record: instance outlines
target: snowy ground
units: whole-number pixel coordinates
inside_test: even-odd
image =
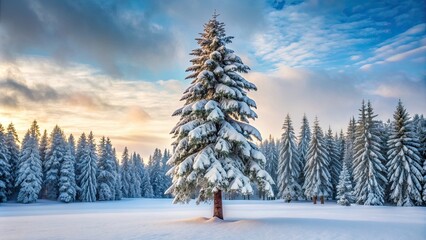
[[[115,202],[78,203],[66,204],[42,200],[35,204],[25,205],[13,203],[1,203],[0,208],[0,239],[153,239],[255,239],[259,240],[280,239],[391,239],[426,239],[426,207],[380,207],[358,206],[345,207],[329,202],[324,205],[316,205],[306,202],[300,202],[287,204],[280,201],[224,201],[225,207],[224,212],[226,221],[210,220],[211,210],[211,205],[204,204],[197,206],[193,203],[186,205],[172,205],[170,199],[125,199]]]

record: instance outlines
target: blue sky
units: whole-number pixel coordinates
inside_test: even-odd
[[[259,91],[252,95],[258,103],[258,120],[254,123],[264,135],[279,136],[285,114],[290,113],[297,127],[304,112],[313,121],[314,116],[318,116],[323,127],[331,125],[334,130],[345,129],[350,116],[356,115],[362,99],[370,99],[380,119],[390,118],[399,98],[403,100],[410,113],[426,113],[426,21],[424,1],[289,1],[265,0],[229,1],[225,0],[211,1],[184,0],[180,1],[50,1],[16,1],[6,0],[1,2],[0,27],[0,87],[0,123],[15,122],[22,134],[33,118],[38,118],[42,127],[50,129],[55,124],[61,124],[69,134],[93,129],[97,133],[111,136],[121,148],[126,144],[146,155],[156,146],[167,147],[170,141],[168,132],[177,120],[169,116],[180,104],[177,100],[188,82],[184,80],[190,57],[188,53],[197,46],[195,39],[215,9],[220,13],[219,20],[225,22],[227,33],[236,38],[230,46],[253,70],[244,77],[258,84]]]

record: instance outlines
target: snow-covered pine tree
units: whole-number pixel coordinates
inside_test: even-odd
[[[40,158],[42,163],[42,169],[43,175],[42,188],[40,192],[40,198],[47,198],[46,188],[45,183],[45,177],[46,179],[45,173],[47,172],[46,167],[46,159],[48,148],[49,141],[48,137],[47,130],[44,130],[43,134],[40,140],[39,149]]]
[[[81,163],[86,150],[87,140],[85,133],[81,133],[83,134],[79,137],[79,139],[77,143],[76,151],[75,164],[75,169],[76,181],[78,188],[76,199],[82,199],[80,198],[81,186],[81,181],[80,183],[82,168],[83,167]]]
[[[355,134],[356,128],[356,122],[354,117],[352,117],[349,122],[345,141],[345,145],[344,156],[343,161],[345,162],[348,169],[350,175],[352,180],[353,172],[354,152],[354,144],[356,136]]]
[[[122,196],[122,187],[121,172],[121,168],[117,158],[116,151],[114,147],[113,150],[113,157],[115,169],[114,175],[115,173],[115,198],[113,199],[117,200],[121,200]]]
[[[356,138],[354,144],[354,153],[353,176],[355,183],[354,194],[358,204],[371,205],[383,205],[384,201],[384,189],[386,182],[386,171],[385,166],[383,166],[384,159],[381,153],[381,140],[378,133],[374,113],[370,102],[365,105],[364,100],[360,110],[359,119],[356,128]]]
[[[98,200],[103,201],[115,200],[115,186],[116,182],[115,177],[115,161],[113,156],[112,145],[109,138],[102,137],[99,144],[98,149],[98,160],[97,167],[98,165],[97,177],[97,181],[98,191],[97,189],[98,196]]]
[[[413,129],[412,123],[408,114],[400,99],[394,114],[393,130],[389,138],[388,143],[389,150],[388,151],[389,160],[387,164],[387,168],[389,173],[390,195],[390,200],[397,204],[399,206],[407,206],[420,205],[422,202],[421,196],[422,188],[422,161],[419,151],[420,145],[417,137]]]
[[[92,202],[96,201],[97,187],[96,175],[97,171],[97,164],[96,145],[92,131],[88,136],[86,144],[85,149],[81,158],[80,167],[81,172],[79,177],[79,181],[81,185],[80,188],[81,192],[80,193],[80,197],[81,201],[86,202]]]
[[[142,159],[138,157],[138,156],[135,151],[132,156],[132,175],[133,181],[131,185],[132,191],[134,194],[135,195],[131,197],[137,198],[141,198],[142,197],[141,192],[141,181],[142,181],[140,173],[142,161]]]
[[[420,147],[419,145],[419,150],[423,164],[423,187],[422,198],[424,202],[425,206],[426,204],[426,120],[423,115],[420,115],[416,114],[413,120],[413,123],[417,137],[419,141]]]
[[[76,148],[75,139],[73,135],[71,134],[70,134],[67,141],[68,145],[69,145],[71,154],[74,159],[75,162],[76,154]]]
[[[63,158],[62,163],[60,167],[59,178],[59,195],[58,200],[67,203],[74,202],[76,198],[77,188],[75,172],[75,158],[72,152],[73,145],[72,147],[73,142],[68,142],[65,147],[65,154]]]
[[[172,180],[170,176],[166,174],[170,168],[167,164],[167,162],[170,158],[171,157],[170,152],[166,149],[165,148],[162,157],[161,165],[163,178],[162,184],[161,188],[163,193],[163,197],[171,197],[171,195],[169,194],[165,194],[165,192],[172,183]]]
[[[156,148],[152,156],[149,160],[148,165],[149,172],[151,184],[153,191],[154,198],[162,198],[164,193],[164,188],[163,190],[162,186],[164,179],[164,173],[162,173],[161,163],[162,159],[162,154],[160,149]]]
[[[154,196],[149,173],[149,170],[146,168],[143,169],[143,174],[141,180],[141,189],[142,197],[147,198],[153,198]]]
[[[339,158],[339,154],[336,143],[333,136],[333,133],[330,126],[327,133],[327,134],[325,138],[325,143],[328,155],[329,161],[329,172],[331,177],[332,191],[329,196],[335,199],[335,197],[337,193],[337,186],[339,181],[339,177],[342,167],[342,165]]]
[[[342,165],[343,166],[345,152],[345,148],[346,142],[345,137],[343,131],[342,129],[338,137],[335,137],[337,145],[338,154],[338,158]]]
[[[270,134],[269,138],[263,141],[260,146],[259,150],[264,154],[266,161],[265,169],[270,175],[274,182],[277,182],[277,171],[278,167],[279,151],[279,141],[275,141],[275,138],[274,140]],[[274,193],[278,192],[278,188],[276,183],[271,187],[273,187],[273,191]],[[259,197],[265,199],[266,197],[266,192],[260,192],[260,193]]]
[[[302,124],[300,129],[300,133],[298,139],[298,148],[301,166],[300,167],[301,171],[298,180],[299,185],[303,187],[305,179],[304,174],[304,169],[307,159],[307,154],[309,147],[309,146],[311,139],[311,133],[309,125],[309,122],[306,116],[306,114],[305,113],[302,120]],[[303,193],[300,199],[304,199]]]
[[[346,166],[346,162],[343,162],[342,170],[339,177],[339,182],[337,186],[337,199],[338,199],[337,203],[341,205],[347,206],[351,206],[349,205],[354,202],[353,189],[353,185],[351,180],[350,173],[347,168]]]
[[[121,166],[121,173],[122,187],[122,191],[123,197],[127,198],[131,196],[131,185],[133,181],[132,176],[132,166],[129,155],[127,147],[126,146],[122,155]]]
[[[66,143],[65,136],[62,130],[56,125],[53,130],[50,137],[50,141],[46,157],[45,168],[46,172],[44,173],[45,177],[45,183],[47,198],[54,200],[58,199],[59,189],[59,184],[58,186],[59,178],[59,173],[61,166],[63,160],[65,155],[66,149]]]
[[[19,142],[18,136],[14,126],[12,122],[8,126],[6,135],[5,136],[5,143],[9,154],[9,158],[8,160],[10,167],[10,173],[11,175],[9,184],[10,184],[9,188],[11,191],[11,196],[14,197],[17,193],[17,189],[15,188],[19,164],[19,156],[20,152],[18,144]]]
[[[36,133],[30,130],[26,134],[23,140],[22,145],[19,161],[18,173],[15,185],[19,190],[18,194],[17,201],[23,203],[32,203],[36,201],[41,190],[42,186],[42,164],[39,153],[38,138]]]
[[[281,137],[281,141],[279,158],[278,169],[278,177],[277,181],[278,189],[278,196],[289,202],[292,200],[297,200],[301,194],[301,187],[298,183],[298,177],[300,176],[301,166],[300,161],[299,154],[295,140],[295,135],[290,116],[287,114],[282,128],[284,131]]]
[[[6,137],[3,126],[0,123],[0,202],[4,202],[7,201],[7,197],[11,192],[11,186],[10,184],[12,179],[11,178],[11,167],[9,163],[9,153],[8,149],[6,145]]]
[[[324,198],[328,197],[330,193],[332,188],[331,183],[331,177],[329,171],[329,161],[328,154],[322,130],[320,126],[317,118],[315,118],[313,129],[312,136],[307,155],[307,161],[304,169],[305,175],[305,180],[304,184],[303,189],[305,189],[305,194],[307,198],[312,198],[314,204],[316,204],[317,199],[319,196],[322,204],[324,203]]]
[[[185,102],[183,107],[174,112],[173,116],[180,115],[180,120],[171,132],[176,139],[173,144],[175,152],[168,162],[172,167],[168,173],[173,176],[172,185],[167,191],[175,196],[174,203],[181,202],[188,202],[194,192],[198,191],[197,203],[214,199],[214,216],[223,219],[222,202],[222,191],[235,191],[247,195],[253,192],[250,182],[253,180],[257,182],[261,190],[266,189],[269,195],[273,195],[272,188],[273,180],[264,169],[265,163],[265,158],[252,141],[252,135],[261,141],[261,137],[257,129],[248,124],[250,119],[254,120],[258,115],[251,109],[256,107],[255,102],[247,96],[247,91],[256,90],[256,86],[243,78],[239,73],[246,73],[249,69],[234,52],[226,47],[233,37],[226,36],[224,28],[225,24],[217,20],[218,15],[214,14],[212,18],[204,25],[204,31],[196,40],[201,47],[192,51],[191,55],[196,56],[190,61],[194,64],[186,70],[192,72],[187,78],[194,79],[182,98]]]

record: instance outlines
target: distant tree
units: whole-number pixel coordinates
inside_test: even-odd
[[[422,188],[421,184],[423,179],[422,172],[422,163],[421,156],[419,152],[420,145],[419,143],[408,114],[401,101],[399,100],[397,108],[394,114],[393,131],[389,138],[388,143],[389,149],[388,153],[389,159],[387,166],[389,173],[390,195],[390,199],[399,206],[407,206],[420,205],[422,202],[421,196]]]
[[[302,186],[304,185],[305,178],[303,170],[307,161],[307,155],[311,138],[311,133],[308,120],[306,116],[306,114],[304,114],[302,121],[302,123],[299,136],[298,148],[301,166],[300,167],[301,171],[298,180],[299,185]],[[303,200],[303,193],[301,197]]]
[[[264,155],[266,160],[265,169],[270,175],[274,182],[277,183],[277,172],[278,168],[279,150],[279,141],[275,141],[275,138],[274,140],[270,134],[269,138],[263,141],[260,145],[259,149]],[[276,183],[272,186],[274,194],[278,192],[278,188]],[[260,191],[260,197],[266,198],[267,192],[263,191]]]
[[[51,134],[49,147],[47,152],[45,164],[45,168],[46,172],[44,173],[45,177],[45,181],[46,193],[48,198],[54,200],[58,199],[59,189],[59,172],[65,155],[66,149],[66,143],[65,136],[61,129],[56,125],[53,130]]]
[[[277,182],[279,191],[278,195],[286,201],[289,202],[292,200],[297,200],[301,194],[301,187],[298,182],[298,177],[299,179],[301,168],[300,170],[301,165],[300,161],[299,154],[295,140],[295,136],[294,131],[291,120],[288,114],[287,115],[282,128],[284,131],[281,137],[281,143],[279,157]]]
[[[164,174],[162,171],[161,163],[162,159],[162,154],[160,149],[156,148],[152,157],[150,157],[148,164],[150,178],[153,191],[154,198],[162,198],[164,193],[163,188]]]
[[[46,166],[47,168],[46,162],[46,158],[49,145],[49,140],[47,132],[47,130],[44,130],[43,134],[40,141],[39,147],[39,151],[40,157],[42,164],[43,179],[42,183],[42,189],[40,192],[40,198],[47,198],[47,192],[45,184],[46,180],[46,173],[47,171]]]
[[[141,180],[142,182],[141,176],[142,160],[136,153],[135,151],[132,156],[132,177],[133,181],[131,185],[132,191],[135,194],[131,197],[138,198],[142,197],[141,190]]]
[[[75,164],[75,171],[77,187],[77,192],[76,199],[77,199],[81,200],[80,196],[81,190],[81,184],[80,179],[82,178],[81,173],[82,175],[82,168],[84,167],[82,164],[83,158],[86,154],[87,138],[84,132],[82,134],[79,138],[76,149]]]
[[[351,176],[353,175],[353,171],[354,153],[354,144],[356,136],[356,122],[354,117],[352,117],[349,122],[346,135],[345,144],[344,158],[343,161],[345,162],[349,172]]]
[[[172,184],[172,180],[171,178],[167,173],[170,169],[171,168],[167,165],[167,161],[170,159],[171,155],[170,152],[166,149],[165,148],[162,157],[161,164],[163,179],[161,188],[163,193],[163,197],[171,197],[170,194],[165,194],[165,193],[170,185]]]
[[[96,146],[93,134],[91,131],[88,137],[86,145],[81,160],[80,164],[81,168],[81,172],[79,177],[79,181],[81,185],[80,187],[81,191],[80,196],[81,201],[86,202],[92,202],[96,201],[97,187],[96,175],[97,173],[97,161]]]
[[[329,161],[328,154],[324,140],[324,136],[321,128],[317,119],[315,119],[312,136],[309,149],[307,155],[307,160],[304,171],[305,173],[305,182],[303,187],[305,190],[305,194],[308,198],[312,198],[314,204],[316,204],[317,198],[320,197],[321,203],[324,204],[324,198],[328,197],[331,191],[331,177],[329,171]]]
[[[256,86],[242,77],[239,73],[246,73],[249,69],[233,51],[227,48],[226,44],[231,43],[231,37],[225,35],[224,23],[218,22],[216,13],[212,18],[204,26],[204,31],[197,40],[200,46],[191,53],[195,58],[190,61],[194,64],[186,70],[192,72],[187,78],[194,79],[182,98],[185,102],[183,107],[178,109],[173,115],[180,115],[180,120],[172,131],[176,140],[173,144],[175,151],[169,162],[173,170],[169,172],[173,175],[172,185],[167,191],[175,196],[174,203],[181,202],[188,202],[196,191],[198,191],[197,202],[213,200],[214,217],[223,219],[222,202],[222,192],[238,192],[245,195],[252,194],[251,180],[258,183],[260,190],[266,189],[271,197],[273,195],[272,188],[273,181],[265,169],[265,158],[252,141],[254,137],[261,141],[261,136],[257,129],[248,124],[250,119],[255,119],[258,115],[251,109],[256,107],[255,102],[247,96],[247,91],[256,90]],[[155,180],[151,178],[155,195],[157,194],[154,186]]]
[[[126,146],[122,155],[121,167],[121,171],[122,189],[123,197],[127,198],[133,195],[131,191],[131,185],[133,181],[132,176],[132,165],[130,160],[128,150]]]
[[[334,199],[337,193],[337,188],[336,190],[339,181],[339,177],[342,167],[342,165],[339,159],[339,154],[336,143],[333,136],[333,133],[330,127],[329,128],[327,134],[325,138],[325,143],[328,155],[329,163],[329,171],[331,176],[332,192],[330,192],[330,196]]]
[[[3,127],[0,123],[0,202],[4,202],[7,201],[7,197],[11,192],[11,179],[12,181],[11,172],[11,167],[9,163],[9,152],[6,143],[6,138]]]
[[[121,172],[121,168],[117,158],[116,151],[114,147],[113,149],[113,157],[115,165],[115,200],[121,200],[122,196],[122,187]]]
[[[153,198],[154,196],[153,189],[151,183],[149,171],[148,169],[144,167],[143,172],[143,174],[141,180],[141,189],[142,197],[147,198]]]
[[[5,136],[5,144],[9,154],[9,158],[8,160],[10,167],[10,179],[8,188],[14,196],[18,190],[14,187],[16,182],[18,172],[19,162],[19,156],[20,152],[18,144],[19,142],[18,136],[13,124],[11,122],[7,128],[7,132]]]
[[[59,195],[58,200],[67,203],[75,201],[76,198],[77,188],[75,172],[75,158],[72,152],[72,142],[68,142],[66,145],[66,149],[61,166],[60,170],[59,187]]]
[[[383,164],[384,158],[381,153],[381,140],[377,128],[377,122],[373,119],[377,116],[373,112],[370,102],[367,103],[367,107],[363,101],[360,111],[359,118],[356,128],[356,138],[354,144],[354,161],[353,168],[355,184],[354,192],[358,204],[371,205],[383,205],[384,201],[384,187],[386,183],[386,170]]]
[[[74,158],[74,162],[75,162],[76,154],[76,146],[74,137],[71,133],[68,138],[67,142],[70,148],[70,152],[72,157]]]
[[[115,186],[116,182],[115,177],[115,172],[116,170],[111,141],[103,136],[98,147],[97,180],[98,191],[97,189],[98,196],[98,200],[102,201],[115,200]]]
[[[39,153],[39,148],[37,139],[37,135],[33,131],[28,131],[25,136],[22,143],[22,149],[20,154],[18,172],[17,179],[15,184],[19,189],[17,201],[23,203],[32,203],[36,201],[42,186],[42,164]]]
[[[339,177],[339,182],[337,186],[337,199],[338,199],[337,203],[341,205],[348,206],[355,201],[353,194],[353,185],[351,180],[350,173],[347,168],[346,166],[346,162],[343,162],[342,170]]]

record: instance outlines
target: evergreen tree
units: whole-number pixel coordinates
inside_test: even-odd
[[[36,201],[42,186],[42,164],[39,153],[39,148],[37,138],[37,136],[34,131],[28,131],[25,136],[22,143],[22,149],[20,155],[18,171],[17,179],[15,184],[19,189],[17,201],[23,203],[32,203]]]
[[[131,190],[131,185],[133,181],[132,176],[132,168],[131,164],[127,147],[126,146],[122,155],[121,177],[122,183],[122,191],[123,197],[127,198],[131,196],[132,195]]]
[[[169,151],[166,148],[163,153],[161,164],[163,180],[161,188],[163,193],[163,196],[166,197],[170,197],[170,194],[165,194],[165,193],[168,188],[172,183],[172,180],[170,176],[166,174],[169,170],[170,169],[168,165],[167,166],[167,161],[169,160],[171,156]]]
[[[133,181],[131,185],[132,191],[135,194],[131,197],[138,198],[142,197],[141,192],[141,179],[140,170],[141,172],[142,159],[138,157],[138,156],[134,151],[132,158],[132,175]]]
[[[75,162],[76,154],[76,146],[74,137],[71,133],[69,137],[68,136],[68,140],[67,142],[70,148],[70,152],[72,157],[74,158],[74,162]]]
[[[117,157],[115,148],[113,148],[113,157],[115,169],[115,200],[121,200],[122,196],[122,185],[121,174],[121,170]]]
[[[149,171],[151,184],[153,191],[154,198],[160,198],[162,197],[164,192],[162,186],[163,185],[164,177],[161,166],[162,154],[160,149],[156,148],[152,157],[150,157],[148,165],[149,167]]]
[[[46,158],[47,154],[49,141],[47,133],[47,130],[44,130],[43,134],[40,141],[39,150],[40,157],[42,164],[43,180],[42,189],[40,192],[40,198],[44,198],[47,197],[45,182],[46,182],[46,175],[45,175],[47,171],[46,166],[47,166],[46,162]]]
[[[366,107],[364,101],[360,110],[358,123],[356,127],[356,138],[354,144],[354,163],[353,167],[355,184],[354,193],[358,204],[371,205],[383,205],[384,201],[384,187],[386,183],[386,177],[385,179],[386,170],[383,165],[384,159],[381,153],[381,140],[378,133],[374,114],[370,102],[368,102]]]
[[[303,187],[305,190],[305,195],[309,198],[313,199],[315,205],[318,197],[320,197],[322,203],[324,203],[324,198],[328,197],[332,187],[331,182],[328,163],[329,164],[328,152],[327,151],[322,130],[317,119],[315,119],[313,130],[312,137],[308,151],[307,156],[307,161],[304,169],[305,175],[305,182]]]
[[[144,168],[143,174],[141,180],[141,189],[142,197],[147,198],[153,198],[154,196],[153,189],[151,183],[150,177],[148,169]]]
[[[77,144],[75,162],[75,175],[77,176],[76,181],[78,188],[76,199],[80,199],[81,185],[80,179],[82,178],[81,173],[82,173],[82,169],[84,166],[82,164],[83,158],[86,154],[87,139],[85,133],[82,133],[82,134],[79,139]]]
[[[287,114],[283,127],[284,132],[281,137],[281,142],[279,158],[278,171],[278,196],[279,196],[289,202],[292,200],[297,200],[301,192],[301,187],[298,183],[298,177],[300,176],[301,166],[300,161],[299,154],[295,140],[295,136],[294,131],[291,120],[289,115]]]
[[[339,153],[337,147],[337,145],[333,137],[333,133],[330,127],[329,127],[325,140],[326,147],[328,155],[329,163],[329,172],[331,176],[332,192],[330,192],[330,197],[334,198],[337,194],[337,190],[336,189],[339,181],[339,177],[341,170],[342,166],[340,161],[339,158]]]
[[[354,152],[354,144],[356,136],[355,134],[356,128],[356,123],[355,118],[352,118],[349,122],[349,124],[347,130],[345,145],[344,156],[343,161],[345,162],[349,172],[350,176],[353,176],[353,172]]]
[[[339,182],[337,186],[337,199],[338,199],[337,203],[341,205],[347,206],[351,206],[349,205],[355,201],[354,197],[352,193],[353,191],[353,187],[351,179],[350,174],[346,166],[346,162],[343,162],[342,170],[339,177]]]
[[[59,188],[59,195],[58,200],[67,203],[75,201],[76,198],[77,188],[75,172],[75,158],[72,152],[72,142],[68,142],[66,145],[66,149],[60,169]]]
[[[80,196],[81,201],[86,202],[92,202],[96,201],[97,187],[96,177],[97,171],[97,163],[96,146],[93,134],[91,131],[88,137],[86,145],[81,158],[80,166],[81,166],[80,170],[81,172],[79,177],[79,181],[81,185],[80,188],[81,189]]]
[[[11,192],[11,167],[9,163],[9,152],[6,143],[6,138],[3,127],[0,123],[0,202],[4,202],[7,201],[7,197]]]
[[[343,166],[345,151],[346,142],[345,137],[343,131],[342,129],[338,137],[337,136],[335,137],[337,145],[338,157],[339,160],[342,166]]]
[[[279,141],[275,141],[272,137],[273,136],[269,135],[269,138],[265,140],[261,143],[260,148],[259,150],[264,154],[266,161],[265,169],[270,175],[274,182],[277,182],[278,158],[279,160]],[[278,190],[277,185],[273,185],[273,191],[274,193],[278,192]],[[265,198],[266,196],[266,192],[261,192],[261,197]]]
[[[423,179],[422,172],[422,163],[419,151],[420,145],[414,131],[408,114],[401,101],[399,101],[394,116],[393,130],[388,141],[389,151],[388,150],[389,161],[387,165],[389,173],[390,195],[390,199],[399,206],[408,206],[419,205],[422,203],[421,194],[422,188],[421,184]]]
[[[11,122],[7,128],[7,132],[5,138],[5,144],[9,154],[9,158],[8,160],[10,167],[10,176],[9,188],[10,190],[11,188],[13,196],[16,192],[18,190],[14,188],[16,181],[18,172],[19,162],[19,155],[20,153],[18,144],[19,142],[18,136],[13,124]]]
[[[56,200],[58,198],[59,184],[58,186],[59,178],[59,173],[61,166],[63,160],[65,155],[66,149],[66,143],[65,136],[61,129],[56,125],[53,130],[51,134],[49,147],[47,152],[45,164],[45,183],[47,198]]]
[[[300,167],[301,171],[299,176],[298,178],[298,182],[302,187],[304,184],[305,178],[303,170],[307,161],[307,155],[309,147],[309,144],[311,140],[311,133],[308,120],[306,116],[306,114],[304,114],[302,121],[302,123],[299,136],[298,148],[301,166]],[[302,198],[303,200],[303,196],[301,196]]]
[[[97,179],[98,191],[97,189],[98,195],[98,200],[102,201],[115,200],[115,186],[116,182],[115,177],[115,160],[113,156],[112,144],[109,138],[102,137],[98,149],[98,162],[97,167],[98,165]]]
[[[173,144],[175,151],[168,163],[173,167],[170,172],[173,176],[172,184],[166,193],[171,193],[175,196],[174,203],[181,202],[188,202],[194,192],[198,191],[197,202],[206,201],[214,198],[214,216],[223,219],[222,208],[222,192],[235,191],[247,195],[253,192],[250,181],[254,180],[259,184],[260,188],[269,191],[269,195],[273,195],[271,184],[274,182],[264,168],[266,160],[255,144],[251,142],[253,136],[261,141],[260,133],[255,128],[248,124],[249,119],[255,119],[258,115],[251,109],[256,107],[255,102],[247,96],[247,91],[256,90],[256,86],[243,78],[239,73],[246,73],[249,69],[233,51],[224,46],[231,42],[232,37],[226,36],[223,23],[217,21],[217,16],[215,13],[210,21],[204,25],[204,31],[197,40],[200,48],[193,50],[191,55],[196,56],[190,61],[194,64],[186,70],[192,72],[187,78],[194,79],[182,98],[185,102],[184,106],[176,111],[173,115],[180,115],[180,120],[171,132],[177,140]]]
[[[420,115],[416,114],[418,118],[413,121],[413,125],[415,126],[415,130],[417,137],[418,137],[420,146],[419,145],[419,150],[423,163],[423,189],[422,198],[425,204],[426,204],[426,120],[423,115],[419,116]]]

